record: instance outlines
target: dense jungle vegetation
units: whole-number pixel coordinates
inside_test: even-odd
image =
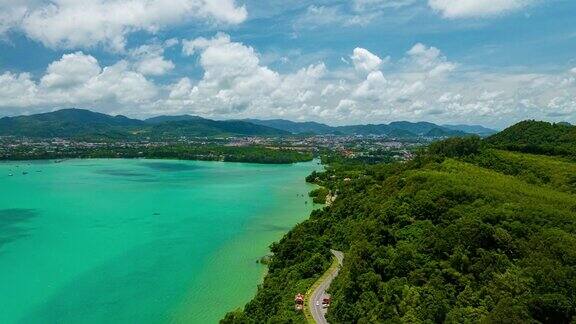
[[[524,122],[484,140],[475,137],[451,139],[433,144],[410,162],[372,165],[347,164],[343,162],[330,164],[325,172],[311,174],[308,179],[339,195],[331,206],[312,212],[310,219],[296,226],[280,242],[273,244],[268,273],[253,300],[242,309],[228,314],[222,323],[301,323],[305,321],[303,314],[294,310],[293,301],[295,293],[306,291],[331,263],[330,247],[345,252],[344,266],[330,288],[333,299],[327,318],[332,323],[575,323],[576,318],[576,164],[571,153],[576,142],[564,139],[574,131],[569,126],[535,122]],[[536,155],[519,152],[548,154]]]
[[[0,160],[26,160],[80,158],[132,158],[165,159],[198,160],[253,163],[274,164],[284,164],[308,161],[313,160],[313,154],[309,152],[302,152],[286,149],[275,149],[258,146],[232,147],[220,145],[197,145],[173,144],[171,145],[144,147],[120,147],[112,145],[108,147],[88,148],[76,147],[64,148],[57,150],[48,150],[41,148],[20,147],[0,151]]]
[[[576,126],[565,123],[553,123],[534,121],[523,121],[499,133],[488,138],[486,142],[492,146],[503,149],[528,153],[552,155],[571,156],[576,158]]]

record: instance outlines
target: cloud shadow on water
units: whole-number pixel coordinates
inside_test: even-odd
[[[188,278],[190,272],[181,270],[187,267],[184,256],[189,255],[189,251],[183,252],[173,248],[172,244],[165,242],[155,242],[137,247],[90,270],[80,275],[63,287],[51,298],[27,315],[22,322],[27,324],[42,323],[149,323],[165,322],[169,315],[169,309],[185,294],[186,288],[176,284]]]
[[[29,235],[30,228],[25,226],[30,220],[38,216],[38,212],[34,209],[14,208],[10,209],[0,209],[0,251],[2,250],[4,245]]]
[[[124,177],[147,177],[151,175],[145,173],[133,171],[132,170],[116,169],[100,169],[102,170],[97,170],[95,171],[97,174]]]
[[[197,170],[202,168],[201,166],[183,163],[171,162],[144,162],[143,165],[147,167],[158,171],[171,172],[177,172],[192,171]]]

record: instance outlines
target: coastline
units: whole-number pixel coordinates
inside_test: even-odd
[[[136,158],[205,161],[246,162],[266,164],[287,164],[312,161],[315,157],[311,151],[303,151],[286,148],[272,148],[261,146],[243,146],[239,147],[222,145],[192,145],[178,144],[172,145],[168,144],[159,146],[128,147],[122,146],[87,147],[57,147],[52,150],[38,149],[34,146],[24,146],[10,147],[0,152],[0,160],[18,161],[35,160],[54,160],[88,158],[132,159]]]
[[[49,161],[57,161],[80,160],[155,160],[168,161],[172,160],[177,161],[194,161],[211,162],[234,163],[262,164],[265,165],[287,165],[299,163],[304,163],[311,162],[317,160],[316,158],[312,158],[308,160],[274,163],[276,162],[261,162],[251,161],[233,160],[235,161],[216,159],[190,159],[174,157],[67,157],[65,158],[42,158],[32,159],[28,158],[24,159],[0,159],[0,163],[20,162]]]
[[[195,279],[199,282],[207,282],[206,277],[216,276],[221,277],[230,277],[230,271],[242,273],[242,277],[251,277],[250,282],[230,281],[225,290],[213,294],[205,295],[199,301],[192,290],[190,294],[194,297],[185,297],[181,304],[175,307],[170,323],[208,323],[217,322],[229,312],[243,308],[256,294],[258,287],[262,283],[268,272],[268,265],[258,262],[259,258],[270,253],[269,245],[282,239],[293,227],[309,218],[312,211],[318,208],[322,208],[323,204],[314,204],[311,197],[303,193],[302,201],[306,201],[309,209],[305,213],[297,214],[289,211],[289,207],[282,207],[286,210],[279,210],[264,213],[254,218],[246,225],[246,229],[240,236],[236,237],[225,243],[208,263],[202,276]],[[199,303],[210,304],[222,309],[217,318],[205,317],[199,318],[195,312]],[[308,192],[318,187],[316,184],[305,183],[305,191]],[[224,269],[220,265],[233,263],[237,266],[233,269]],[[270,216],[272,212],[275,224],[270,224]],[[241,297],[229,298],[236,294],[241,294]],[[251,250],[248,256],[246,249]],[[222,307],[223,304],[230,307]]]

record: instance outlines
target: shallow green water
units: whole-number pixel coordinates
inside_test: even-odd
[[[312,162],[293,165],[264,165],[209,162],[139,160],[71,160],[59,163],[53,161],[0,163],[0,323],[216,323],[227,311],[240,307],[252,297],[266,269],[255,261],[267,253],[269,244],[278,239],[295,224],[308,216],[313,206],[306,193],[312,188],[304,182],[304,177],[319,166]]]

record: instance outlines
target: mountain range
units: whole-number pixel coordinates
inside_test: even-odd
[[[392,137],[415,137],[419,136],[432,137],[459,136],[471,134],[486,136],[496,133],[497,131],[477,125],[439,125],[428,122],[411,122],[401,121],[388,124],[374,124],[362,125],[340,126],[330,126],[325,124],[314,122],[296,122],[280,119],[265,120],[253,119],[244,119],[244,121],[287,131],[294,134],[315,134],[324,135],[328,134],[341,135],[386,135]]]
[[[461,125],[439,125],[427,122],[418,122],[414,123],[403,121],[386,124],[377,124],[342,126],[332,126],[315,122],[296,122],[282,119],[264,120],[255,119],[233,120],[213,120],[191,115],[167,116],[159,116],[143,120],[133,119],[123,116],[112,116],[87,110],[74,108],[58,110],[53,112],[21,116],[0,118],[0,136],[15,136],[47,138],[59,137],[68,138],[83,138],[124,139],[144,136],[157,139],[176,138],[181,137],[252,136],[328,135],[378,135],[396,138],[433,137],[447,137],[474,134],[485,136],[496,132],[481,126]]]

